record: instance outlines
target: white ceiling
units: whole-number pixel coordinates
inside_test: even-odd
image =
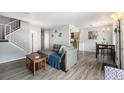
[[[42,27],[47,28],[53,26],[63,25],[68,24],[72,24],[77,26],[81,28],[84,27],[86,27],[92,25],[92,26],[103,25],[112,23],[112,20],[111,15],[114,13],[110,12],[1,12],[0,15],[2,15],[10,17],[19,19],[25,21],[30,22],[32,24],[40,25]]]

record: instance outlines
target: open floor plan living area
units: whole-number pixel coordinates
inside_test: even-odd
[[[124,13],[120,12],[0,12],[0,80],[124,80]]]

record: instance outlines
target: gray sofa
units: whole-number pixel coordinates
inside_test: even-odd
[[[54,43],[53,48],[52,50],[44,50],[38,51],[38,53],[47,55],[49,59],[49,56],[56,52],[60,52],[61,48],[62,49],[64,50],[62,55],[60,59],[61,60],[59,61],[64,63],[64,71],[68,71],[72,66],[75,66],[73,65],[77,63],[77,49],[73,47],[63,45],[59,45],[55,44]]]
[[[64,51],[65,50],[66,51],[65,56],[64,62],[65,66],[65,71],[67,71],[73,66],[77,63],[77,49],[72,47],[65,47]]]

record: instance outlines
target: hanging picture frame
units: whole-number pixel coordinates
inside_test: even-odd
[[[62,33],[58,33],[60,34],[57,36],[62,37]]]
[[[91,40],[96,40],[98,36],[98,32],[96,31],[89,31],[88,34],[88,39]]]

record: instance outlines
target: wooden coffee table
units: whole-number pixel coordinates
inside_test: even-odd
[[[34,53],[26,55],[26,65],[33,73],[34,76],[35,74],[35,72],[43,67],[45,71],[46,66],[47,56],[36,53]]]

